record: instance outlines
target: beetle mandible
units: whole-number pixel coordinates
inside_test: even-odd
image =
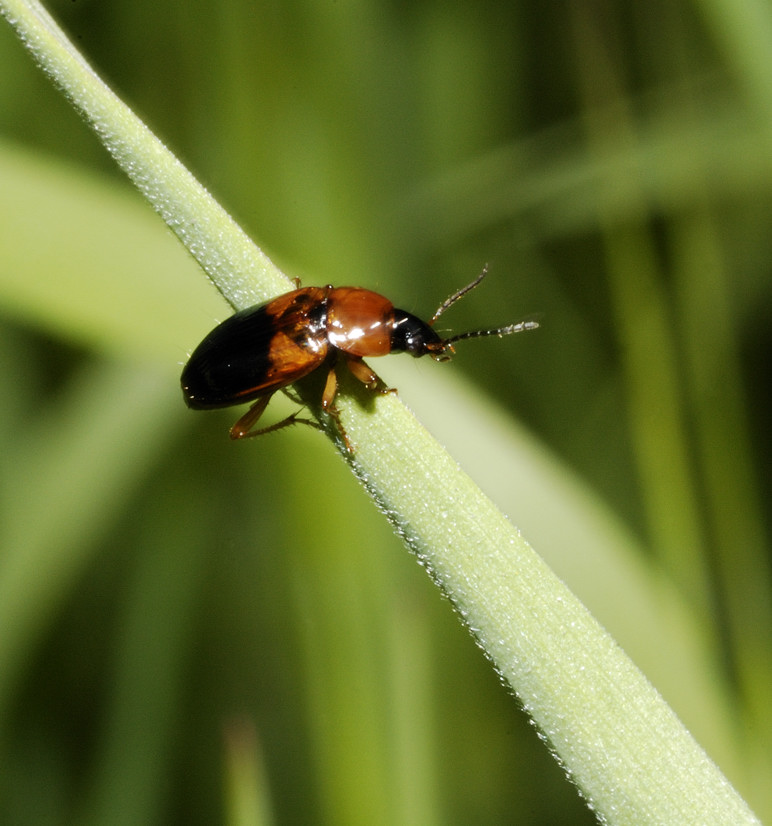
[[[294,414],[268,427],[255,428],[273,395],[323,366],[328,371],[321,399],[321,408],[334,418],[348,451],[353,452],[334,403],[337,390],[336,364],[344,362],[352,374],[371,391],[390,392],[362,359],[402,351],[418,357],[428,354],[437,361],[447,361],[454,352],[453,344],[464,339],[489,336],[504,336],[538,327],[537,321],[527,320],[497,328],[476,330],[442,338],[432,327],[444,312],[483,280],[487,273],[487,264],[477,278],[444,301],[428,322],[394,306],[386,297],[367,289],[352,287],[301,287],[263,303],[237,312],[213,329],[193,352],[182,373],[181,382],[185,402],[193,409],[214,409],[255,401],[231,428],[230,437],[238,439],[269,433],[300,422],[319,428],[318,424]]]

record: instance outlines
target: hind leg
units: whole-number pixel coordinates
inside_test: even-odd
[[[277,431],[298,423],[309,425],[319,430],[319,425],[311,420],[298,418],[297,412],[292,414],[286,418],[272,425],[254,430],[255,426],[267,407],[274,393],[270,393],[258,399],[249,409],[230,429],[230,438],[237,439],[250,438]]]

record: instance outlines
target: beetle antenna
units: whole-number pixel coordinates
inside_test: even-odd
[[[431,327],[439,317],[448,309],[461,298],[480,284],[487,274],[488,270],[488,264],[486,263],[481,272],[474,281],[462,288],[449,297],[442,303],[428,323]]]
[[[509,325],[497,328],[468,331],[443,340],[443,345],[448,346],[459,341],[472,338],[493,336],[502,337],[515,333],[537,329],[540,325],[537,321],[530,319],[525,320]]]

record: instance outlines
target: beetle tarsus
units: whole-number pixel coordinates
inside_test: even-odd
[[[330,418],[334,421],[337,431],[341,438],[348,453],[354,457],[355,451],[346,431],[340,419],[340,413],[338,409],[334,404],[331,404],[327,407],[326,412]]]

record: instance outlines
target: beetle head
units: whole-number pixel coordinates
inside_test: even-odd
[[[394,313],[394,322],[391,333],[391,351],[405,351],[415,357],[420,357],[429,353],[441,352],[444,348],[442,339],[428,324],[417,317],[405,311],[395,308]]]

